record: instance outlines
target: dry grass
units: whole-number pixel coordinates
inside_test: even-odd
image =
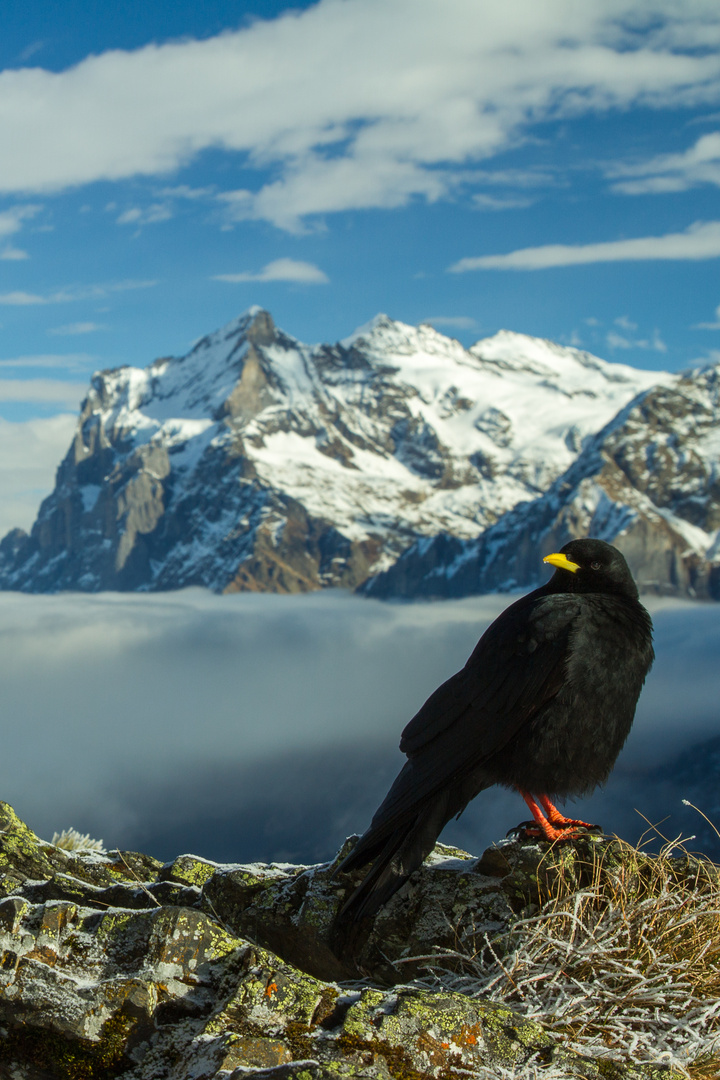
[[[73,851],[89,851],[104,852],[103,841],[91,838],[89,834],[82,834],[77,830],[73,828],[65,829],[60,833],[55,832],[51,841],[52,844],[64,850]]]
[[[606,1056],[626,1061],[667,1063],[696,1080],[720,1076],[720,867],[688,855],[679,840],[668,842],[658,856],[649,856],[621,842],[600,849],[588,874],[589,884],[578,889],[572,874],[563,876],[561,861],[553,865],[554,894],[527,917],[518,919],[507,932],[496,937],[466,935],[455,951],[437,956],[433,979],[468,994],[504,1001],[563,1037],[565,1046],[592,1057]],[[449,961],[461,970],[451,974],[443,965]]]

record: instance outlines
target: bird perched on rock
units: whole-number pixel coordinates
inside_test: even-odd
[[[335,872],[347,872],[372,862],[370,870],[342,909],[341,920],[354,920],[374,913],[396,892],[431,851],[444,825],[483,789],[495,784],[518,788],[536,822],[530,833],[550,841],[578,836],[578,830],[597,828],[560,814],[549,798],[586,794],[606,780],[630,731],[640,691],[653,660],[652,624],[623,555],[614,547],[597,539],[576,539],[545,559],[556,571],[545,585],[512,604],[486,630],[463,669],[438,688],[404,729],[399,748],[409,756],[368,829]]]

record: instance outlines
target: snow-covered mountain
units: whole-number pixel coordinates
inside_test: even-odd
[[[614,543],[624,552],[643,592],[720,599],[720,367],[719,363],[681,374],[641,395],[587,443],[575,462],[538,498],[518,505],[475,540],[466,541],[446,533],[416,543],[386,572],[368,582],[364,591],[375,596],[460,596],[503,588],[531,587],[548,578],[541,561],[542,555],[557,549],[574,536],[592,535]]]
[[[640,392],[672,377],[604,362],[584,352],[504,331],[467,349],[428,326],[410,327],[381,315],[338,344],[307,346],[276,329],[268,312],[255,308],[199,342],[186,357],[158,359],[145,368],[127,367],[95,374],[82,407],[75,438],[58,470],[55,490],[43,503],[30,535],[15,529],[0,543],[0,587],[31,591],[175,588],[199,583],[215,590],[295,591],[338,585],[353,588],[387,568],[416,540],[439,534],[469,542],[521,502],[542,494],[571,466],[587,441]]]

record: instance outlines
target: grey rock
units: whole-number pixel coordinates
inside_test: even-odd
[[[566,1050],[559,1039],[508,1006],[454,991],[405,984],[411,967],[403,963],[408,949],[430,949],[455,936],[501,927],[564,877],[582,884],[592,870],[591,840],[579,842],[553,861],[538,845],[507,841],[478,860],[443,846],[374,926],[364,925],[339,957],[332,916],[352,882],[332,879],[332,866],[302,867],[267,865],[224,867],[187,854],[166,865],[137,853],[65,851],[38,840],[5,803],[0,806],[0,1076],[34,1079],[122,1078],[126,1080],[216,1080],[249,1075],[290,1078],[361,1077],[402,1080],[462,1075],[488,1078],[504,1067],[522,1076],[523,1065],[553,1066],[569,1077],[651,1080],[679,1075],[664,1067],[586,1057]],[[356,974],[341,986],[330,975]],[[606,864],[612,861],[611,848],[602,854]],[[372,978],[358,981],[361,967]]]

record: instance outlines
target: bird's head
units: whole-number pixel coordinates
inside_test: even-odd
[[[555,590],[565,592],[598,593],[610,593],[636,598],[638,594],[637,587],[624,557],[617,548],[601,540],[589,538],[573,539],[563,546],[560,551],[546,556],[543,561],[555,567],[555,573],[550,583]]]

